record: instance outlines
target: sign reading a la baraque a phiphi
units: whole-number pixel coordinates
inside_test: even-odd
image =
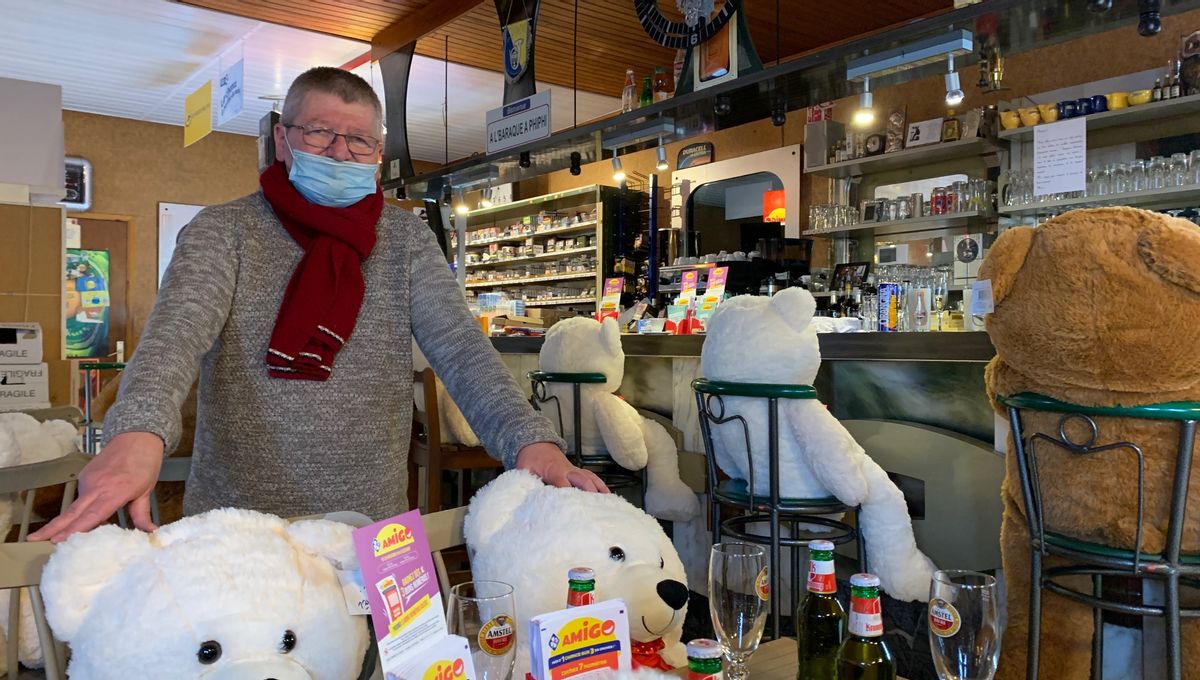
[[[549,92],[541,92],[496,109],[488,111],[486,115],[487,153],[492,153],[509,149],[534,141],[549,137],[551,132],[551,101]]]

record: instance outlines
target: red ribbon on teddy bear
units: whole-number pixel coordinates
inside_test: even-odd
[[[650,668],[666,672],[674,671],[674,667],[665,661],[661,656],[661,652],[665,647],[665,642],[659,638],[648,642],[632,641],[632,659],[634,669]]]

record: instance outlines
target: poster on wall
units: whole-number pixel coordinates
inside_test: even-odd
[[[67,359],[102,358],[108,355],[110,304],[109,292],[110,268],[110,259],[108,250],[73,249],[66,250],[65,289],[66,355]]]

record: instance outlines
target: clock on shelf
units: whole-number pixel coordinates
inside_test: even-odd
[[[685,49],[694,47],[710,39],[724,27],[740,8],[741,0],[694,0],[676,0],[677,5],[685,17],[685,21],[674,21],[665,16],[658,6],[658,0],[633,0],[634,7],[643,28],[650,37],[662,46],[672,49]],[[721,4],[720,10],[716,10],[716,4]]]

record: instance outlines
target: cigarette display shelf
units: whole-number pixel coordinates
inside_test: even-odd
[[[492,261],[466,264],[467,269],[483,267],[508,266],[534,261],[541,261],[558,259],[574,255],[596,252],[597,248],[593,246],[560,251],[553,251],[531,256],[524,256]]]
[[[540,238],[584,231],[593,231],[597,226],[598,220],[588,220],[567,226],[521,235],[512,235],[473,241],[469,240],[465,246],[469,248],[486,246],[495,243],[521,243],[530,238]]]
[[[596,277],[597,271],[589,271],[585,272],[570,272],[549,276],[521,278],[501,279],[490,281],[468,281],[465,285],[467,289],[490,288],[495,288],[554,283],[565,281],[571,281]]]

